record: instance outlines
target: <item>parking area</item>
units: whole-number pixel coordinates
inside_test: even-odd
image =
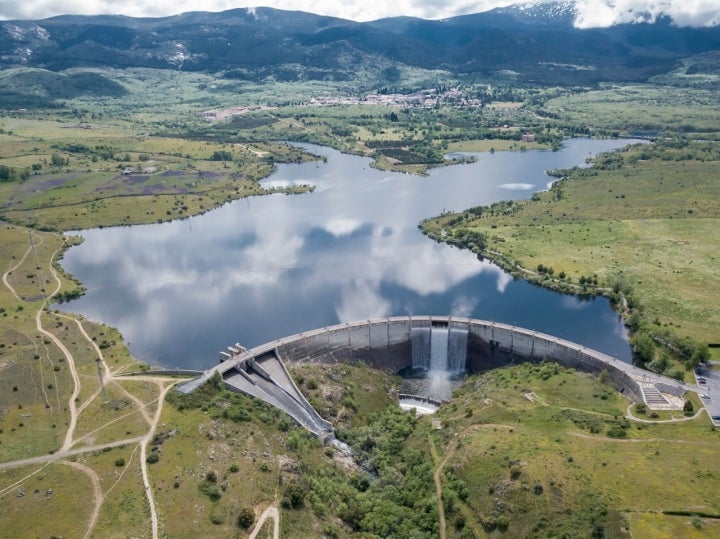
[[[700,390],[700,397],[711,418],[714,425],[720,426],[720,372],[711,369],[702,365],[695,369],[695,374],[696,382]]]

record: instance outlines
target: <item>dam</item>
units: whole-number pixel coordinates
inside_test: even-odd
[[[331,326],[278,339],[250,349],[244,349],[236,344],[221,353],[220,363],[197,378],[179,385],[178,391],[189,393],[218,372],[227,387],[261,399],[285,411],[299,424],[321,438],[332,436],[332,425],[320,417],[304,397],[291,378],[285,366],[296,362],[325,364],[342,363],[352,364],[361,362],[394,374],[406,368],[464,373],[475,373],[526,361],[554,361],[565,367],[598,376],[605,370],[610,385],[634,402],[649,402],[645,395],[653,395],[654,405],[662,410],[662,394],[669,388],[680,394],[698,387],[646,371],[597,351],[560,338],[511,325],[489,321],[445,316],[408,316],[367,320]]]

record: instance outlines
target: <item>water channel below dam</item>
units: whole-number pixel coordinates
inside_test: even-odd
[[[455,247],[436,243],[422,235],[416,226],[423,218],[502,200],[527,198],[552,182],[545,170],[583,165],[588,157],[634,141],[577,139],[566,141],[561,151],[502,152],[477,154],[475,163],[436,168],[424,177],[375,170],[368,159],[317,146],[302,145],[327,161],[279,166],[263,185],[313,184],[315,191],[304,195],[272,195],[239,200],[200,216],[168,223],[77,231],[86,240],[66,253],[61,265],[86,285],[86,295],[63,308],[119,328],[136,358],[169,368],[206,369],[217,363],[218,351],[238,341],[248,348],[288,335],[345,322],[401,315],[450,315],[503,322],[559,336],[623,360],[631,358],[624,327],[605,299],[585,300],[552,292],[513,278],[495,266]]]

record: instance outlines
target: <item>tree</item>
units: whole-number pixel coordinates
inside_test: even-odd
[[[644,366],[648,362],[653,360],[655,355],[655,345],[651,337],[647,333],[641,332],[633,336],[630,341],[634,364],[635,363],[640,366]]]
[[[61,167],[67,165],[69,161],[67,159],[56,153],[51,154],[51,164],[56,167]]]
[[[247,507],[243,507],[240,511],[237,520],[237,526],[243,529],[247,529],[252,526],[255,521],[255,517],[254,512],[251,508]]]
[[[689,400],[684,403],[684,405],[683,410],[686,416],[687,415],[692,415],[694,411],[694,407],[691,401]]]
[[[210,159],[213,161],[232,161],[233,156],[231,152],[226,150],[217,150],[213,152],[213,153]]]
[[[702,362],[709,360],[711,356],[708,345],[704,343],[699,343],[696,347],[691,357],[690,364],[693,368],[697,366]]]
[[[305,488],[300,483],[295,482],[288,485],[282,500],[282,506],[285,508],[290,508],[297,509],[303,507],[305,499]]]

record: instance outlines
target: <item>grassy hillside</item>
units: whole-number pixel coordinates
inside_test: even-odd
[[[362,366],[293,365],[293,377],[314,406],[337,426],[337,436],[352,447],[353,459],[310,438],[277,410],[211,384],[193,396],[166,395],[177,378],[122,375],[145,369],[132,358],[116,330],[55,311],[53,299],[82,294],[82,285],[58,269],[67,229],[162,221],[204,212],[229,200],[263,193],[258,183],[276,163],[314,159],[282,142],[304,139],[375,157],[377,165],[420,173],[445,151],[514,150],[553,146],[564,134],[621,132],[669,127],[689,134],[599,158],[594,168],[565,171],[554,189],[524,202],[475,209],[424,223],[429,234],[476,249],[485,242],[488,254],[525,278],[572,292],[593,293],[604,286],[624,292],[641,328],[660,336],[664,331],[720,343],[716,260],[720,195],[715,178],[720,159],[715,133],[716,99],[703,85],[680,96],[658,86],[601,88],[591,91],[470,84],[461,90],[487,106],[467,105],[445,93],[429,109],[359,104],[304,106],[311,98],[333,92],[346,96],[358,93],[349,84],[309,82],[267,85],[203,74],[139,70],[92,70],[126,91],[93,76],[32,71],[0,75],[46,104],[56,96],[58,107],[6,113],[0,119],[0,255],[4,280],[0,290],[0,499],[4,505],[0,528],[19,536],[149,537],[154,519],[160,536],[244,537],[265,507],[279,507],[283,537],[438,537],[443,513],[448,537],[621,536],[648,537],[716,537],[720,513],[717,433],[703,414],[685,423],[662,423],[634,409],[641,421],[625,418],[628,402],[598,381],[551,365],[519,366],[471,378],[439,412],[440,423],[404,414],[395,407],[398,379]],[[401,68],[399,83],[413,89],[438,80],[431,72]],[[712,58],[702,58],[663,83],[673,86],[680,76],[713,76]],[[210,123],[197,113],[242,105],[255,109]],[[524,129],[536,132],[538,143],[518,142]]]
[[[425,232],[441,240],[467,244],[466,238],[478,235],[486,242],[484,255],[497,258],[512,270],[519,266],[528,270],[520,273],[541,284],[575,293],[594,293],[595,285],[608,288],[620,286],[633,297],[638,309],[651,327],[671,329],[673,333],[710,343],[720,342],[720,321],[716,307],[720,294],[717,254],[719,246],[716,231],[720,223],[720,186],[716,180],[716,172],[720,162],[720,148],[716,143],[675,140],[648,146],[638,146],[598,158],[592,168],[559,172],[563,177],[550,191],[536,195],[530,200],[474,209],[458,215],[448,215],[422,223]]]
[[[0,181],[1,214],[4,219],[26,226],[46,229],[63,230],[146,222],[160,222],[204,212],[237,198],[269,193],[257,182],[271,173],[275,162],[301,162],[315,157],[282,143],[246,145],[196,141],[178,138],[141,136],[137,127],[117,120],[103,125],[62,121],[52,121],[20,117],[2,119],[0,166],[25,172],[19,180]],[[293,191],[301,192],[308,188],[296,187]]]
[[[2,72],[0,76],[0,104],[6,108],[45,107],[57,106],[56,101],[77,98],[82,96],[89,97],[117,98],[126,94],[127,90],[119,83],[96,72],[79,70],[66,73],[60,73],[39,69],[16,69]]]
[[[550,364],[526,365],[489,372],[468,382],[456,392],[452,403],[441,410],[449,457],[444,467],[446,486],[456,485],[454,528],[472,528],[476,535],[512,537],[626,537],[711,537],[719,530],[717,519],[691,518],[691,514],[719,515],[720,499],[714,494],[718,475],[718,434],[704,415],[684,423],[637,422],[624,417],[628,402],[597,381]]]

